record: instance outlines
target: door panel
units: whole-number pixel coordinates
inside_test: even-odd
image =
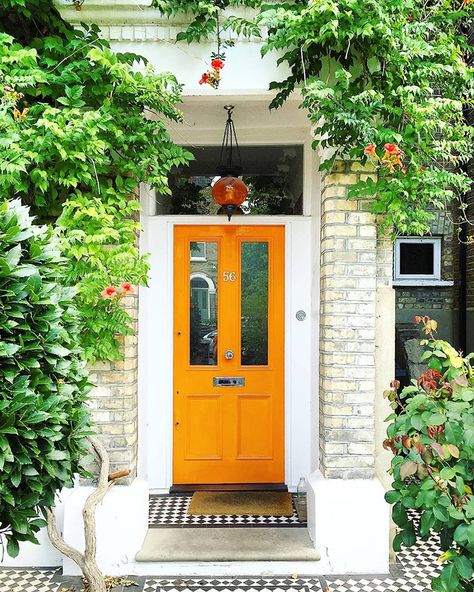
[[[173,484],[284,482],[284,396],[283,392],[284,340],[284,226],[175,226],[174,296],[174,445]]]
[[[272,410],[273,401],[271,395],[238,395],[238,402],[237,431],[237,459],[264,459],[271,460],[273,456]]]
[[[183,426],[184,435],[186,442],[186,451],[185,460],[199,460],[222,459],[222,403],[220,395],[190,395],[186,397],[186,416],[187,420]]]

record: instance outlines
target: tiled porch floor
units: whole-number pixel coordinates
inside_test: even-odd
[[[176,494],[174,495],[151,495],[149,509],[149,528],[172,527],[223,527],[227,526],[236,527],[280,527],[297,526],[306,527],[306,522],[299,521],[295,506],[295,496],[293,496],[293,515],[289,517],[274,517],[251,515],[204,515],[192,516],[186,513],[193,494]]]
[[[339,592],[431,592],[430,579],[439,572],[440,564],[436,561],[441,553],[438,536],[434,536],[428,541],[418,541],[417,545],[398,554],[398,563],[393,566],[389,575],[306,577],[290,574],[286,577],[212,577],[179,578],[175,577],[130,577],[138,585],[127,588],[116,588],[113,592]],[[21,569],[17,570],[0,568],[0,592],[60,592],[73,586],[79,592],[81,588],[79,578],[67,578],[60,575],[60,570]]]

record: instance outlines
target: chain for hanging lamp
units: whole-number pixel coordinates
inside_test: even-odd
[[[218,214],[226,214],[229,222],[233,214],[242,214],[241,204],[245,201],[248,191],[247,187],[243,181],[238,178],[243,172],[241,157],[234,123],[232,119],[233,105],[226,105],[227,116],[221,148],[219,165],[216,167],[217,174],[222,177],[212,186],[212,195],[215,202],[222,207],[218,210]]]

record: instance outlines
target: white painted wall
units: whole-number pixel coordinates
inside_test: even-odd
[[[317,471],[311,475],[308,485],[308,519],[309,533],[316,547],[327,556],[330,565],[329,572],[339,574],[383,574],[389,572],[389,506],[384,499],[385,490],[378,479],[357,480],[326,479]]]
[[[135,555],[140,549],[148,528],[148,486],[146,482],[140,479],[135,479],[129,486],[116,485],[108,492],[96,511],[97,563],[104,574],[125,575],[132,573],[131,566],[135,560]],[[81,486],[74,491],[67,501],[64,511],[64,531],[63,535],[66,542],[82,552],[84,548],[84,538],[82,514],[83,505],[86,499],[95,488],[91,487]],[[64,557],[63,570],[64,575],[80,575],[80,571],[76,564]]]
[[[0,563],[1,567],[26,567],[30,566],[41,567],[53,567],[62,565],[62,556],[50,543],[46,528],[43,528],[38,534],[39,545],[28,542],[24,542],[20,543],[20,550],[19,554],[16,558],[12,558],[5,553]],[[65,504],[74,491],[74,489],[65,489],[57,494],[56,499],[55,511],[58,530],[62,533],[64,520],[64,510]]]
[[[212,39],[198,44],[176,43],[175,39],[178,32],[186,28],[186,17],[181,16],[171,20],[166,17],[162,17],[156,9],[150,8],[151,0],[86,0],[80,10],[76,10],[70,0],[58,0],[57,5],[65,19],[78,26],[82,23],[95,23],[100,25],[104,37],[110,40],[113,50],[123,52],[132,52],[146,57],[156,68],[158,72],[171,71],[184,86],[184,94],[197,93],[215,97],[216,91],[207,85],[198,85],[203,72],[209,68],[212,53],[217,51],[217,39]],[[289,71],[286,67],[277,65],[278,53],[273,52],[262,58],[260,51],[263,42],[257,38],[245,39],[233,35],[234,47],[225,48],[226,60],[222,75],[219,92],[236,94],[249,91],[266,91],[271,81],[285,79]],[[239,9],[229,10],[227,14],[240,14],[252,19],[252,11]],[[231,33],[226,33],[223,39],[230,39]]]

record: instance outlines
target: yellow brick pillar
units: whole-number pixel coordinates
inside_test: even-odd
[[[137,335],[123,337],[122,349],[125,359],[115,362],[99,362],[90,366],[91,382],[95,385],[90,395],[90,404],[94,428],[109,452],[111,472],[127,469],[131,471],[128,481],[133,480],[137,472],[138,420],[138,340]],[[124,299],[124,307],[134,320],[134,327],[137,328],[138,308],[138,295],[132,295]]]
[[[358,162],[340,161],[322,178],[321,231],[320,385],[320,471],[327,478],[363,479],[372,478],[375,472],[375,411],[376,397],[383,395],[376,392],[376,353],[377,339],[376,322],[378,309],[377,290],[390,285],[391,271],[391,242],[378,240],[376,218],[370,213],[368,199],[348,200],[347,195],[350,186],[375,173]]]

